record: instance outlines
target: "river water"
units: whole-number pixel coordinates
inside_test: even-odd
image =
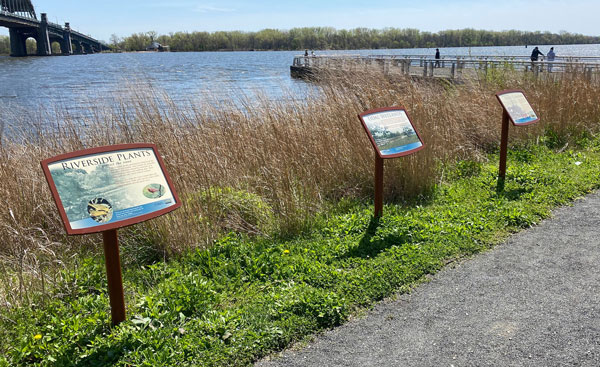
[[[311,84],[290,77],[289,67],[298,51],[268,51],[262,52],[123,53],[86,55],[63,57],[34,57],[22,58],[0,57],[0,110],[50,110],[59,109],[73,115],[86,115],[99,106],[112,105],[117,100],[126,102],[135,92],[149,90],[165,93],[174,103],[184,106],[209,97],[215,100],[235,100],[243,95],[251,95],[258,91],[273,99],[294,98],[303,99],[312,88]],[[487,55],[528,56],[534,46],[512,46],[505,47],[441,48],[442,55]],[[435,49],[424,49],[321,51],[316,51],[316,55],[331,54],[349,54],[360,55],[383,54],[434,55]],[[600,44],[590,45],[555,45],[556,55],[589,56],[600,56]],[[550,49],[549,45],[539,47],[545,53]]]

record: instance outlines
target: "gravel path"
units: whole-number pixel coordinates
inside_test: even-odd
[[[299,350],[289,350],[258,363],[255,367],[367,366],[600,366],[600,225],[600,194],[593,194],[569,207],[557,209],[552,218],[535,227],[512,236],[503,244],[458,265],[439,272],[431,282],[421,285],[411,293],[379,304],[365,316],[318,336],[307,346]]]

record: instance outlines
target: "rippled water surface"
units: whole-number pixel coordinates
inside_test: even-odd
[[[61,109],[77,114],[92,110],[99,105],[111,104],[116,100],[127,100],[134,91],[153,90],[166,93],[175,103],[183,105],[210,96],[219,100],[237,99],[241,95],[260,91],[272,99],[291,98],[301,98],[312,88],[310,84],[290,78],[289,67],[297,51],[276,52],[131,53],[84,55],[64,57],[34,57],[22,58],[0,57],[0,103],[3,109]],[[512,46],[505,47],[441,48],[442,55],[529,55],[533,47]],[[398,50],[318,51],[317,54],[390,54],[425,55],[434,54],[434,49],[402,49]],[[600,45],[554,45],[557,55],[600,56]],[[546,53],[550,46],[540,46],[541,51]]]

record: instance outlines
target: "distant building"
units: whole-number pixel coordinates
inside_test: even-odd
[[[149,45],[146,49],[146,51],[151,51],[166,52],[170,51],[170,50],[169,46],[165,45],[161,45],[161,44],[155,41],[153,41],[150,46]]]

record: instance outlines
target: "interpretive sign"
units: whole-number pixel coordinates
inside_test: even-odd
[[[508,144],[509,124],[510,119],[515,126],[522,126],[531,124],[540,120],[525,96],[523,90],[507,90],[496,93],[496,96],[503,108],[501,131],[500,153],[499,160],[499,187],[503,187],[503,183],[506,175],[506,165]]]
[[[174,210],[181,205],[155,146],[151,144],[126,144],[91,149],[65,154],[42,161],[42,167],[68,234],[82,234],[99,232],[122,227],[147,220]]]
[[[424,148],[424,144],[413,125],[405,109],[401,107],[385,107],[366,111],[358,115],[359,118],[372,144],[375,151],[375,177],[374,184],[375,188],[374,207],[374,216],[377,217],[381,216],[383,209],[383,194],[384,158],[393,158],[408,155]]]
[[[422,149],[424,145],[404,108],[398,107],[386,107],[367,111],[359,114],[359,118],[369,137],[373,146],[380,158],[393,158],[407,155]]]
[[[161,215],[177,209],[181,204],[155,145],[142,143],[109,146],[89,149],[65,154],[42,161],[41,165],[68,235],[102,232],[111,312],[112,323],[116,325],[125,320],[126,314],[119,251],[117,228],[141,222]]]
[[[504,109],[509,115],[510,119],[515,126],[526,125],[539,121],[538,117],[525,96],[523,91],[519,90],[506,90],[508,91],[503,91],[496,94],[497,97]]]

